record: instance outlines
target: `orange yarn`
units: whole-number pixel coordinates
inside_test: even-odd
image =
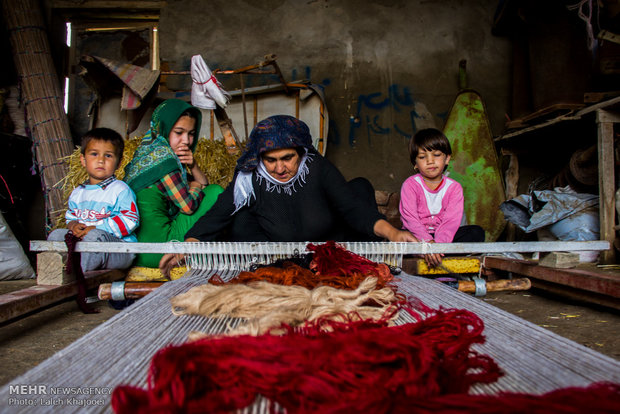
[[[209,282],[218,285],[227,283],[231,284],[235,283],[246,284],[256,281],[265,281],[276,284],[290,286],[295,285],[304,287],[308,289],[313,289],[319,286],[327,286],[349,290],[357,289],[360,283],[368,276],[378,276],[377,289],[385,287],[387,279],[385,271],[391,280],[391,275],[387,266],[383,264],[377,265],[377,268],[382,268],[381,272],[377,271],[372,271],[365,274],[357,272],[346,275],[336,274],[326,274],[315,273],[296,264],[291,262],[284,262],[282,268],[269,266],[257,269],[253,272],[243,271],[235,278],[227,282],[222,281],[218,276],[214,276]]]

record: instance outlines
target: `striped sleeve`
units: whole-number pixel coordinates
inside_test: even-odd
[[[110,213],[110,216],[105,220],[103,224],[98,227],[120,238],[125,238],[133,233],[139,225],[139,216],[136,204],[135,194],[128,186],[126,189],[118,193],[113,209]]]

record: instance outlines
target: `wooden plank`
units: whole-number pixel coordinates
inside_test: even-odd
[[[606,91],[604,92],[588,92],[584,93],[584,103],[589,104],[598,103],[604,100],[620,96],[620,91]]]
[[[0,295],[0,324],[26,314],[30,312],[39,310],[46,306],[51,305],[60,301],[77,295],[77,284],[74,282],[69,284],[57,286],[51,285],[40,285],[34,286],[6,294]],[[87,290],[96,287],[103,283],[115,281],[124,278],[125,272],[118,270],[100,270],[85,273],[86,283]]]
[[[614,106],[620,104],[620,96],[617,96],[608,100],[586,107],[576,112],[574,116],[581,117],[586,114],[603,109],[609,108]]]
[[[559,269],[542,266],[539,266],[536,262],[499,257],[488,256],[483,259],[483,265],[490,268],[507,271],[527,276],[533,279],[537,279],[577,289],[593,292],[613,298],[620,298],[620,276],[598,273],[580,269]]]
[[[611,248],[601,253],[601,262],[607,264],[615,262],[615,251],[613,247],[613,243],[615,238],[615,218],[616,214],[615,205],[615,188],[614,177],[615,173],[614,144],[614,121],[618,120],[616,114],[600,109],[597,112],[598,136],[598,164],[599,188],[600,239],[609,241]]]
[[[594,292],[586,291],[542,280],[531,279],[532,288],[538,289],[576,301],[599,305],[613,309],[620,310],[620,301],[616,298],[600,294]]]
[[[609,241],[546,241],[512,242],[464,243],[436,243],[376,242],[342,242],[343,246],[358,254],[389,254],[468,253],[540,252],[563,251],[581,251],[606,250],[610,248]],[[309,242],[200,242],[196,243],[184,242],[144,243],[108,242],[104,243],[90,242],[77,242],[75,251],[82,252],[134,253],[165,253],[243,255],[266,254],[285,254],[295,251],[302,253],[306,251],[306,247]],[[30,242],[30,251],[53,251],[62,252],[67,251],[66,243],[62,242],[35,240]]]
[[[579,110],[572,115],[563,115],[545,122],[512,132],[501,135],[495,138],[494,141],[500,141],[516,137],[557,124],[561,122],[581,119],[582,116],[595,111],[611,107],[620,104],[620,96],[618,96],[593,105],[591,105]]]
[[[575,253],[567,252],[551,252],[551,253],[541,256],[538,263],[541,266],[557,268],[573,268],[577,266],[580,262],[580,258],[579,254]]]
[[[598,35],[598,38],[605,40],[608,40],[615,43],[620,44],[620,34],[616,34],[616,33],[605,30],[601,30]]]
[[[567,115],[576,110],[583,108],[585,104],[565,103],[556,103],[543,108],[536,111],[515,121],[520,121],[527,124],[531,124],[533,122],[538,122],[549,119]]]
[[[151,9],[158,10],[164,8],[166,5],[166,1],[150,1],[144,0],[136,1],[114,0],[93,0],[80,2],[64,0],[54,0],[51,7],[54,9],[123,9]]]
[[[538,130],[566,121],[571,121],[579,120],[580,117],[572,115],[570,116],[564,115],[545,122],[512,132],[504,134],[494,139],[494,141],[500,141],[520,136]]]

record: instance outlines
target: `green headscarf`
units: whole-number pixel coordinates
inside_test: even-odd
[[[150,128],[143,137],[130,162],[125,168],[125,175],[124,180],[136,193],[158,181],[165,175],[178,170],[182,173],[184,183],[187,179],[185,169],[179,159],[170,146],[168,137],[172,128],[183,113],[188,110],[194,113],[196,120],[196,131],[195,138],[190,148],[192,152],[196,149],[202,118],[201,111],[197,108],[184,101],[177,99],[169,99],[160,104],[154,111],[151,119]]]

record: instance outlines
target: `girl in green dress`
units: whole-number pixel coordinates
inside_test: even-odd
[[[202,118],[200,110],[184,101],[176,99],[168,99],[158,106],[153,113],[150,128],[144,136],[131,161],[126,167],[124,179],[136,194],[141,223],[136,233],[139,242],[163,242],[184,240],[185,234],[204,213],[210,209],[223,189],[219,185],[209,184],[207,178],[198,166],[193,156],[198,140]],[[139,254],[133,265],[157,268],[162,254]]]

